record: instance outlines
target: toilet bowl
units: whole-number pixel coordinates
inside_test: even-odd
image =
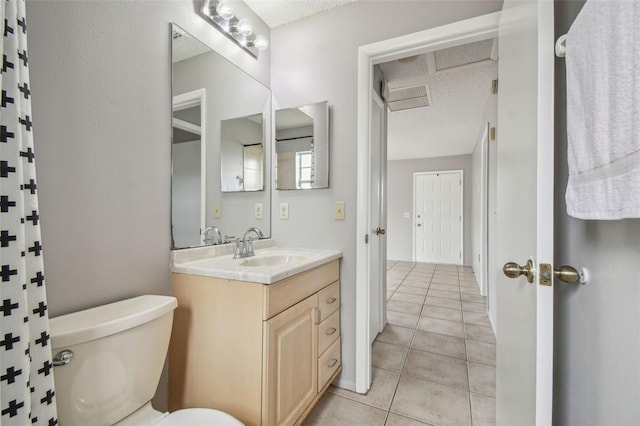
[[[225,412],[208,408],[192,408],[163,413],[154,409],[150,402],[155,393],[165,361],[172,327],[173,311],[178,305],[174,297],[147,295],[121,301],[57,317],[50,320],[50,331],[54,361],[54,372],[59,423],[65,426],[111,425],[124,426],[152,425],[157,426],[198,426],[202,425],[239,426],[244,424]]]

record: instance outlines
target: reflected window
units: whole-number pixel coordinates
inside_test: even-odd
[[[302,189],[307,189],[312,188],[313,180],[313,151],[306,151],[304,152],[298,152],[296,156],[296,162],[297,188]]]

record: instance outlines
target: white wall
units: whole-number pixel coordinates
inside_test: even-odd
[[[589,268],[592,278],[586,285],[566,284],[556,281],[555,287],[554,364],[554,425],[640,425],[640,289],[640,219],[632,219],[613,221],[578,220],[567,216],[564,196],[568,174],[567,165],[566,110],[566,68],[564,59],[556,59],[555,118],[555,158],[555,263]],[[567,32],[584,1],[555,1],[556,23],[556,37]]]
[[[472,187],[473,183],[471,155],[459,156],[388,161],[387,166],[387,258],[393,260],[400,260],[413,261],[413,220],[414,216],[413,207],[413,173],[420,172],[454,170],[464,170],[463,200],[463,213],[464,217],[463,228],[464,233],[463,237],[464,243],[463,264],[471,265],[472,241],[472,214]],[[409,218],[403,217],[406,212],[410,213]]]
[[[194,13],[194,3],[190,1],[29,1],[27,6],[29,57],[37,171],[49,313],[54,316],[142,294],[170,294],[169,254],[170,250],[171,52],[170,22],[174,22],[233,61],[266,85],[270,85],[270,56],[268,51],[256,61]],[[158,388],[157,408],[166,406],[166,380]],[[267,34],[269,30],[251,11],[244,10],[260,31]]]
[[[339,385],[354,389],[355,367],[355,295],[356,239],[365,237],[356,235],[355,209],[356,205],[357,75],[357,50],[359,46],[481,15],[498,11],[501,7],[502,1],[358,1],[272,30],[272,86],[275,108],[284,108],[327,100],[330,107],[330,151],[330,188],[305,191],[274,191],[272,208],[277,209],[281,201],[289,202],[289,220],[280,220],[275,213],[272,228],[278,245],[341,248],[345,254],[341,263],[342,305],[343,369]],[[340,221],[333,220],[333,205],[335,201],[345,201],[346,220]]]

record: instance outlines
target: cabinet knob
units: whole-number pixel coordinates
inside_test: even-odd
[[[329,336],[334,335],[337,330],[338,329],[331,327],[333,328],[331,328],[326,331],[326,335]]]
[[[327,364],[327,367],[331,368],[335,366],[337,364],[338,360],[335,358],[331,359]]]
[[[330,304],[334,303],[337,299],[334,297],[330,297],[326,299],[326,304]]]

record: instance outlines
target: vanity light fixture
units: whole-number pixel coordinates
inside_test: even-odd
[[[257,58],[260,51],[267,49],[269,44],[268,40],[263,34],[254,34],[252,25],[249,20],[245,18],[238,18],[234,13],[232,8],[227,0],[205,0],[203,5],[202,12],[205,17],[220,31],[232,40],[238,45],[254,57]]]

